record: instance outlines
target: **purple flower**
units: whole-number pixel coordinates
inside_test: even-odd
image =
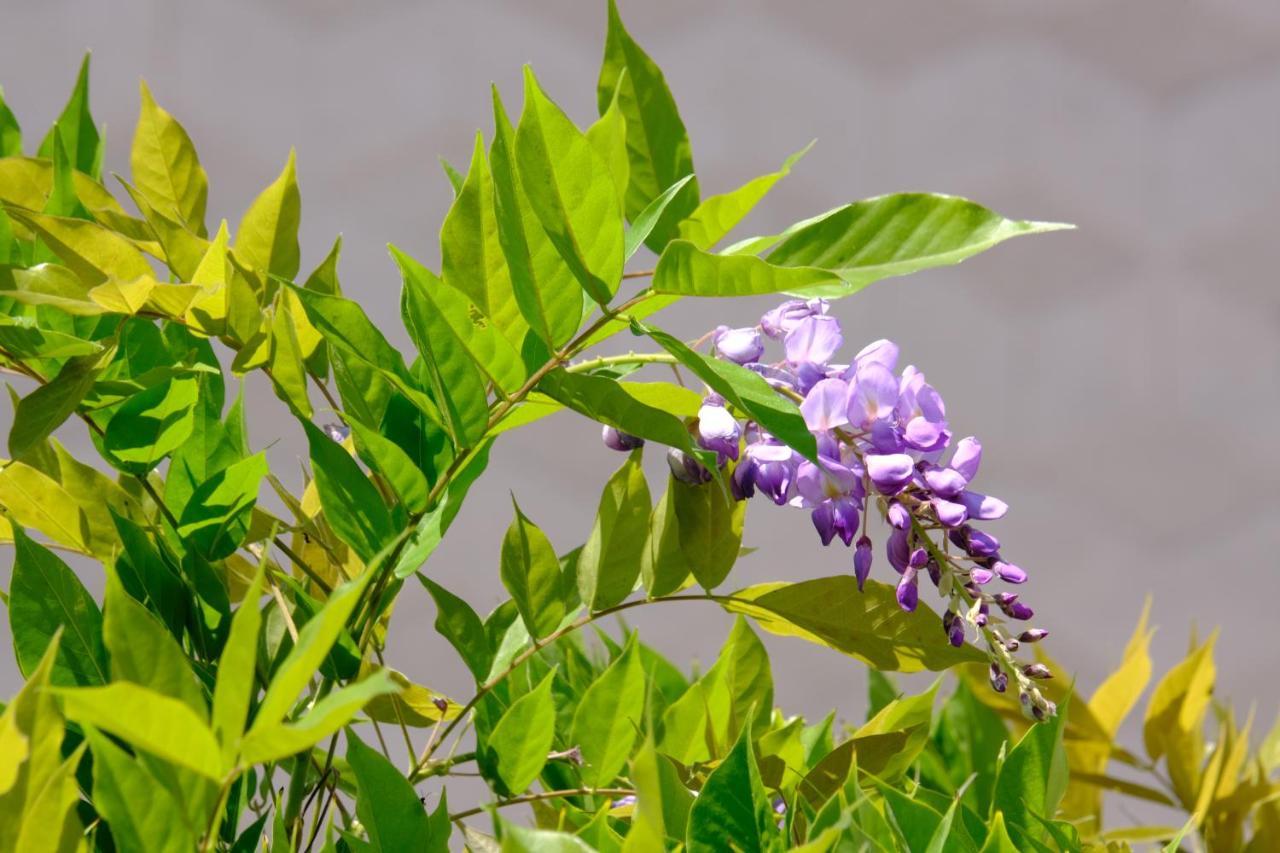
[[[787,361],[793,365],[810,364],[825,365],[844,342],[839,322],[836,318],[823,315],[813,315],[800,320],[785,336],[784,343]]]
[[[902,503],[896,500],[891,500],[888,505],[887,514],[887,518],[890,525],[897,530],[906,530],[910,528],[911,524],[910,513]]]
[[[932,387],[926,383],[924,375],[910,365],[903,372],[899,396],[896,408],[896,415],[902,427],[903,439],[907,445],[921,452],[931,452],[943,449],[950,439],[943,400]]]
[[[741,431],[740,425],[726,409],[723,398],[715,394],[709,394],[704,399],[698,413],[698,442],[703,448],[717,453],[719,464],[723,465],[726,458],[736,460],[739,458]]]
[[[770,439],[748,444],[742,461],[734,471],[734,480],[748,496],[757,488],[777,504],[784,505],[789,501],[791,489],[794,482],[798,456],[789,448]]]
[[[873,362],[860,367],[853,377],[847,404],[847,416],[850,422],[862,429],[870,429],[879,422],[887,422],[895,413],[899,397],[899,382],[883,364]]]
[[[850,374],[854,373],[864,365],[873,364],[879,364],[891,371],[895,368],[899,354],[899,347],[894,343],[886,339],[880,339],[869,344],[857,353],[849,369]]]
[[[883,493],[888,495],[897,494],[910,482],[914,473],[914,460],[906,454],[869,455],[865,457],[867,471],[874,485]]]
[[[602,440],[606,447],[621,452],[629,452],[644,445],[644,440],[640,438],[621,431],[611,426],[605,425],[602,431]]]
[[[855,576],[860,592],[863,588],[866,580],[869,575],[873,560],[873,552],[871,540],[865,534],[859,538],[855,547],[854,562]]]
[[[799,494],[800,505],[813,508],[812,518],[823,544],[828,545],[837,534],[846,545],[851,544],[858,527],[859,515],[858,507],[861,488],[861,481],[850,469],[833,462],[825,462],[822,468],[806,460],[799,464],[796,476],[796,487]]]
[[[331,440],[337,443],[343,443],[350,435],[350,427],[344,424],[325,424],[322,429]]]
[[[918,593],[917,570],[914,566],[909,566],[903,571],[896,588],[896,599],[901,609],[907,612],[913,612],[918,604]]]
[[[908,566],[910,555],[910,548],[908,534],[906,530],[894,530],[889,536],[886,543],[886,552],[889,563],[899,573],[904,572]]]
[[[809,390],[800,406],[800,410],[810,431],[817,433],[825,433],[849,423],[847,415],[849,387],[842,379],[829,378],[820,380]]]
[[[716,354],[725,359],[741,365],[759,361],[764,352],[764,343],[758,329],[752,328],[731,329],[726,326],[721,326],[716,329],[713,339]]]
[[[826,315],[828,308],[828,300],[818,298],[809,300],[790,300],[763,315],[760,326],[765,335],[776,340],[782,340],[803,319],[817,315]]]

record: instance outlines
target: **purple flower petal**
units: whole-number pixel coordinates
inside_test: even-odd
[[[880,339],[869,344],[859,351],[855,357],[851,369],[855,370],[865,365],[872,364],[879,364],[891,371],[895,368],[899,354],[899,347],[891,341],[886,339]]]
[[[780,340],[802,320],[813,315],[825,315],[828,309],[828,300],[819,299],[803,300],[795,299],[786,301],[776,308],[766,313],[761,319],[761,327],[765,335],[771,338]]]
[[[895,500],[889,502],[887,513],[887,518],[890,525],[896,529],[901,530],[909,529],[911,521],[909,511],[899,501]]]
[[[855,547],[854,560],[854,570],[859,590],[861,591],[870,572],[873,561],[872,541],[865,535],[860,537]]]
[[[906,569],[909,563],[910,549],[906,531],[896,530],[891,533],[886,542],[886,553],[891,566],[900,573]]]
[[[1016,565],[997,560],[992,565],[993,571],[1005,582],[1013,584],[1019,584],[1024,583],[1027,579],[1027,573],[1022,569]]]
[[[848,415],[850,422],[862,428],[869,428],[878,421],[887,421],[893,414],[898,401],[898,382],[891,372],[883,364],[871,363],[858,369],[853,379],[848,402]]]
[[[958,472],[950,468],[931,468],[924,471],[925,484],[938,496],[947,499],[953,499],[962,492],[967,484],[967,480]]]
[[[839,323],[836,318],[823,315],[804,317],[786,334],[784,342],[787,361],[793,364],[811,363],[826,364],[843,343],[843,339]]]
[[[758,361],[764,353],[764,343],[759,330],[752,328],[730,329],[722,325],[716,331],[714,338],[715,351],[721,357],[740,365]]]
[[[868,454],[865,458],[868,473],[872,481],[883,493],[890,494],[897,493],[911,481],[914,470],[914,460],[905,454],[872,455]]]
[[[949,466],[955,470],[969,482],[975,479],[981,461],[982,449],[981,443],[974,437],[970,436],[958,441]]]
[[[640,438],[621,431],[611,426],[605,425],[602,430],[602,438],[604,445],[610,449],[622,452],[628,452],[644,445],[644,440]]]
[[[809,429],[815,432],[825,432],[848,424],[847,412],[849,387],[842,379],[823,379],[815,384],[809,391],[800,407],[801,412]]]
[[[968,518],[968,511],[964,505],[941,499],[935,499],[931,502],[937,519],[946,527],[957,527],[963,524]]]
[[[966,508],[972,518],[980,520],[992,520],[1001,518],[1008,512],[1008,505],[1000,499],[972,491],[965,491],[960,495],[959,500]]]
[[[909,566],[902,574],[896,588],[896,598],[901,609],[907,612],[913,612],[918,604],[918,587],[916,569]]]

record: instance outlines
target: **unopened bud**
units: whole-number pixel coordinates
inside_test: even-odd
[[[992,689],[998,693],[1005,693],[1008,683],[1008,678],[1005,672],[1000,668],[998,664],[992,663],[989,669],[989,679]]]
[[[1038,663],[1033,663],[1025,666],[1022,669],[1023,674],[1031,678],[1045,680],[1053,678],[1052,672],[1044,664]]]
[[[611,426],[605,425],[602,430],[602,440],[606,447],[619,452],[629,452],[644,445],[644,440],[640,438],[621,431]]]
[[[1020,634],[1019,638],[1022,642],[1031,643],[1038,642],[1048,636],[1049,631],[1039,628],[1033,628],[1025,631]]]

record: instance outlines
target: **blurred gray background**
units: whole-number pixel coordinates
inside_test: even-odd
[[[1147,594],[1155,596],[1157,672],[1184,653],[1190,629],[1222,626],[1219,691],[1269,725],[1280,699],[1280,664],[1274,616],[1280,591],[1280,455],[1275,438],[1280,406],[1280,4],[1263,0],[893,3],[629,2],[621,10],[635,36],[663,68],[682,108],[704,192],[721,192],[768,170],[816,136],[819,144],[737,233],[766,233],[849,200],[904,189],[964,194],[1012,217],[1077,222],[1079,231],[1020,239],[956,267],[881,283],[835,307],[851,346],[890,336],[944,394],[957,435],[978,434],[987,449],[978,486],[1010,501],[1012,513],[991,528],[1032,576],[1024,595],[1053,634],[1051,650],[1091,690],[1116,662]],[[397,320],[398,277],[383,248],[389,240],[437,266],[439,224],[452,197],[436,155],[465,168],[475,128],[491,128],[488,83],[495,80],[518,109],[521,63],[532,62],[549,92],[583,125],[592,120],[605,14],[602,2],[124,2],[0,2],[0,80],[33,145],[61,108],[83,49],[93,48],[93,114],[107,125],[107,168],[126,173],[140,76],[192,134],[211,179],[210,218],[236,220],[297,145],[304,210],[303,270],[319,261],[337,232],[346,235],[341,281],[398,343],[408,342]],[[620,459],[599,446],[597,427],[563,414],[505,438],[429,572],[484,611],[498,602],[497,557],[511,490],[562,550],[585,539],[602,482]],[[760,548],[737,569],[740,583],[850,572],[849,551],[821,548],[805,513],[757,502],[748,515],[748,543]],[[769,639],[781,705],[813,716],[837,705],[850,720],[863,713],[864,667],[801,641]],[[431,630],[432,605],[414,583],[398,605],[390,661],[433,688],[466,695],[466,673]],[[633,611],[648,640],[678,659],[711,663],[730,619],[708,606]],[[716,324],[751,325],[772,300],[687,301],[664,322],[691,338]],[[250,388],[269,413],[251,423],[252,440],[292,473],[305,445],[265,385]],[[15,689],[14,663],[0,654],[0,694]],[[63,440],[85,450],[84,438],[70,426]]]

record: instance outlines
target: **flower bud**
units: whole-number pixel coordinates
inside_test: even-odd
[[[1008,683],[1008,677],[996,663],[991,663],[989,670],[989,680],[993,690],[998,693],[1005,693]]]
[[[678,480],[688,485],[697,485],[708,482],[712,479],[711,473],[695,458],[675,448],[670,448],[667,453],[667,462],[672,475]]]
[[[976,566],[970,570],[969,577],[972,582],[980,586],[989,582],[994,578],[994,572],[989,569],[980,566]]]
[[[1030,620],[1034,615],[1033,609],[1026,605],[1020,602],[1015,602],[1002,609],[1004,613],[1012,619],[1023,621]]]
[[[448,701],[442,697],[432,697],[432,703],[442,714],[447,712],[449,707]]]
[[[887,513],[887,518],[890,525],[896,529],[905,530],[910,528],[911,522],[909,511],[899,501],[895,500],[889,503]]]
[[[969,553],[975,556],[992,557],[998,555],[1000,543],[998,539],[982,531],[970,527],[967,538],[967,549]]]
[[[1039,628],[1033,628],[1025,631],[1020,634],[1019,638],[1022,642],[1031,643],[1038,642],[1048,636],[1049,631]]]
[[[327,424],[323,426],[323,430],[330,439],[337,443],[341,443],[349,437],[351,432],[350,427],[344,424]]]
[[[731,329],[725,326],[721,326],[716,329],[713,340],[716,354],[725,359],[740,365],[759,361],[764,352],[764,345],[760,332],[754,328]]]
[[[602,440],[607,448],[621,452],[629,452],[644,445],[644,440],[640,438],[621,431],[611,426],[605,425],[602,430]]]
[[[858,540],[855,547],[854,560],[854,570],[859,590],[862,590],[872,567],[873,557],[872,541],[864,534]]]
[[[992,568],[997,575],[1005,582],[1013,584],[1019,584],[1024,583],[1027,579],[1027,575],[1025,571],[1016,565],[999,560],[995,560],[992,564]]]
[[[1006,639],[1003,644],[1006,650],[1012,653],[1017,652],[1020,647],[1020,644],[1018,640],[1014,638]]]
[[[901,609],[907,612],[913,612],[918,604],[918,588],[915,568],[908,566],[903,572],[896,589],[896,598]]]
[[[1053,679],[1053,674],[1044,664],[1038,663],[1033,663],[1025,666],[1022,669],[1023,674],[1030,678],[1042,680]]]

